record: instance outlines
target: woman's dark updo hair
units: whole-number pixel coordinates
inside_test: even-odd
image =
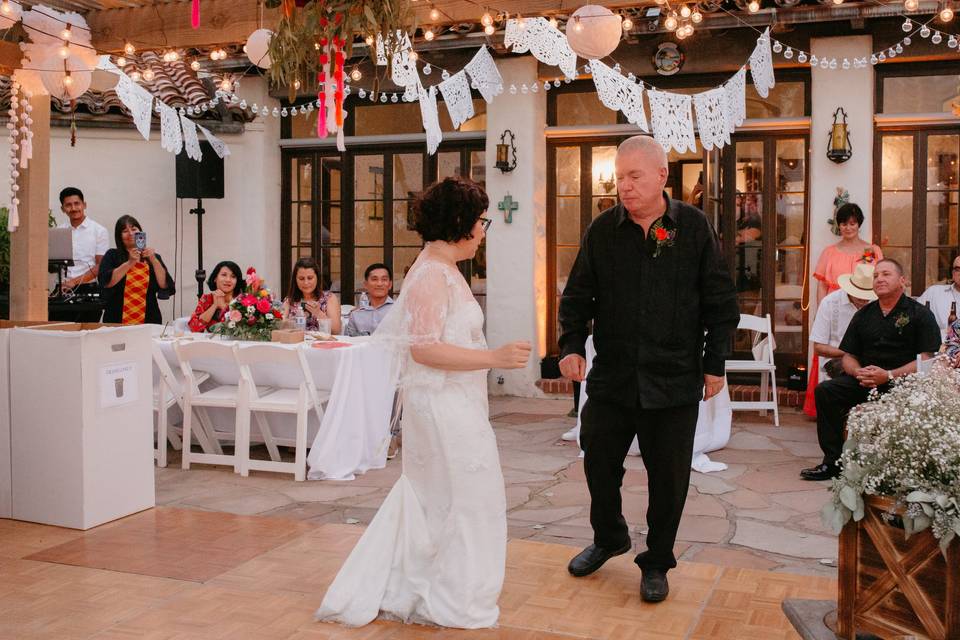
[[[234,297],[238,296],[244,291],[245,283],[240,267],[234,261],[221,261],[215,266],[210,275],[207,282],[210,291],[215,291],[217,288],[217,278],[220,272],[224,268],[229,269],[236,279],[236,281],[233,292]]]
[[[425,242],[439,240],[452,243],[472,237],[472,231],[477,221],[489,205],[489,199],[484,191],[476,182],[460,177],[448,177],[428,187],[415,202],[415,221],[414,228]]]
[[[862,226],[864,221],[864,215],[861,209],[857,204],[851,203],[846,203],[837,209],[835,216],[835,220],[838,225],[848,222],[851,218],[855,218],[859,226]]]

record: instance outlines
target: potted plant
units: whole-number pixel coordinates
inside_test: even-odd
[[[885,636],[909,634],[939,640],[960,638],[960,513],[960,371],[938,363],[927,374],[906,376],[884,395],[872,393],[869,401],[855,408],[849,416],[840,477],[833,481],[831,498],[822,511],[824,522],[840,534],[838,620],[838,635],[853,639],[857,630]]]

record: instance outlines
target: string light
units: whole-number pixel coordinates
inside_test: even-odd
[[[440,16],[440,13],[438,9],[434,6],[432,6],[430,12],[430,19],[435,22],[435,21],[439,20]]]
[[[71,29],[72,25],[68,22],[63,30],[62,29],[61,35],[62,39],[69,41],[71,39],[72,33]]]
[[[919,7],[919,0],[904,0],[904,10],[912,12],[917,11]]]
[[[143,79],[147,82],[152,82],[155,78],[155,72],[150,68],[145,69],[142,74]]]
[[[371,47],[374,43],[374,37],[371,35],[367,35],[364,40],[366,45]]]
[[[194,59],[190,64],[191,69],[196,72],[200,70],[201,68],[201,64],[198,59]]]
[[[678,23],[677,19],[675,15],[671,13],[664,21],[664,27],[669,31],[673,31],[677,29]]]
[[[489,12],[485,12],[482,16],[480,21],[483,26],[489,26],[493,24],[493,18]]]
[[[127,42],[124,47],[124,52],[125,52],[127,56],[133,56],[136,51],[136,49],[132,43],[128,42]]]
[[[575,16],[574,27],[574,31],[576,32],[580,32],[583,30],[583,26],[581,22],[580,16]]]
[[[9,0],[3,0],[0,3],[0,12],[5,14],[9,14],[12,12],[12,8],[11,4]]]
[[[140,71],[136,70],[135,70],[130,73],[130,78],[135,82],[140,82],[142,75]]]
[[[299,90],[302,86],[300,81],[298,80],[300,79],[295,79],[293,84],[294,90]]]
[[[434,40],[435,35],[433,30],[429,28],[424,31],[423,36],[425,40],[429,42],[430,41]]]
[[[65,59],[70,56],[69,44],[65,43],[59,48],[58,52],[61,58]]]
[[[955,14],[950,2],[948,1],[943,3],[938,15],[940,21],[945,22],[949,22],[953,20]]]
[[[697,8],[691,13],[691,21],[696,24],[700,24],[703,20],[703,15]]]
[[[116,65],[121,68],[125,67],[127,63],[127,61],[125,57],[121,56],[116,59]]]
[[[760,2],[757,0],[751,0],[748,5],[748,9],[750,13],[757,13],[760,9]],[[912,0],[917,1],[919,0]],[[912,1],[908,0],[906,1]]]
[[[362,79],[362,73],[359,67],[354,67],[350,73],[350,77],[352,81],[357,82]]]
[[[494,34],[496,30],[494,26],[492,25],[488,25],[484,27],[484,31],[486,35],[490,36]]]
[[[518,28],[523,29],[526,27],[526,22],[522,15],[518,14],[517,20],[516,23],[518,27]]]
[[[551,27],[552,27],[557,30],[559,23],[555,16],[551,16],[548,21]]]
[[[227,78],[225,78],[221,81],[220,86],[221,90],[228,92],[232,90],[232,82]]]
[[[833,0],[833,4],[835,5],[839,5],[843,4],[844,0]]]
[[[70,71],[66,69],[64,77],[62,81],[65,87],[72,86],[73,82],[73,78]]]
[[[409,59],[411,62],[415,62],[418,60],[419,56],[417,52],[413,50],[409,50]]]
[[[685,4],[680,7],[679,14],[683,19],[689,18],[691,14],[691,10],[688,5]]]
[[[629,16],[625,16],[622,21],[622,27],[624,31],[629,31],[633,28],[634,24],[632,20]]]

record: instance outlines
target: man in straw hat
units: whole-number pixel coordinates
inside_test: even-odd
[[[940,331],[933,314],[924,306],[906,295],[903,268],[896,260],[885,259],[876,263],[873,275],[873,291],[877,298],[855,313],[839,346],[842,356],[843,374],[819,384],[815,391],[819,443],[824,453],[822,464],[802,471],[801,476],[807,480],[826,480],[840,475],[838,461],[842,452],[844,424],[850,409],[866,400],[871,389],[887,390],[896,378],[915,372],[917,354],[927,358],[939,349],[941,340]],[[843,291],[861,291],[865,284],[859,266],[849,279],[841,277]]]
[[[818,305],[815,318],[808,339],[813,343],[815,354],[819,356],[819,381],[835,378],[842,374],[842,357],[844,353],[839,347],[848,326],[856,311],[877,298],[873,290],[873,279],[874,265],[867,263],[858,263],[854,273],[841,275],[837,278],[840,289],[825,296]]]

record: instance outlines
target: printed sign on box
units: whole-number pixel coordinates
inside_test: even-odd
[[[100,408],[108,408],[128,404],[138,401],[138,378],[136,362],[124,362],[101,367],[99,379],[100,393]]]

